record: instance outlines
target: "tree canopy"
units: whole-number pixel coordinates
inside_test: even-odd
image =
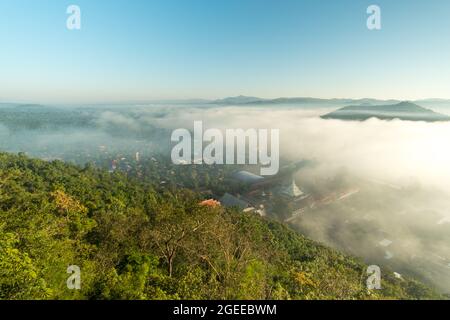
[[[89,166],[83,168],[57,161],[52,162],[30,159],[25,156],[0,153],[0,299],[415,299],[440,298],[433,290],[410,278],[397,279],[389,270],[382,270],[382,290],[368,291],[366,287],[367,267],[363,262],[309,240],[278,222],[265,219],[251,213],[244,213],[218,206],[201,206],[201,196],[186,189],[155,191],[150,183],[127,177],[119,172],[111,173]],[[71,265],[78,265],[81,271],[81,290],[67,289],[67,268]]]

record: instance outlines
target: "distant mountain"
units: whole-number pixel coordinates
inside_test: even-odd
[[[307,104],[316,105],[343,105],[347,104],[370,105],[378,104],[376,105],[393,104],[401,102],[397,100],[382,100],[365,98],[361,99],[324,99],[308,97],[294,97],[286,98],[282,97],[273,99],[265,99],[256,97],[242,96],[238,96],[236,97],[230,97],[213,101],[213,103],[217,104],[226,105],[264,105],[287,104],[296,104],[303,105]]]
[[[414,102],[419,104],[422,103],[432,103],[430,102],[438,103],[450,103],[450,100],[448,99],[432,98],[428,99],[417,100]]]
[[[333,119],[350,120],[363,121],[372,118],[376,118],[386,120],[399,119],[403,120],[432,122],[437,121],[450,121],[450,117],[422,107],[416,104],[409,102],[401,102],[393,105],[366,105],[348,106],[337,110],[322,116],[323,119]]]
[[[256,104],[296,104],[303,105],[307,104],[314,105],[332,105],[341,104],[339,105],[347,104],[370,105],[378,104],[379,105],[386,105],[401,102],[396,100],[382,100],[363,98],[365,99],[341,99],[337,98],[331,99],[325,99],[305,97],[299,97],[297,98],[280,98],[268,100],[264,100],[256,102]]]
[[[254,97],[245,96],[239,95],[241,96],[232,97],[228,97],[226,98],[213,101],[214,104],[229,105],[234,105],[247,104],[256,103],[264,101],[265,100],[260,98]]]

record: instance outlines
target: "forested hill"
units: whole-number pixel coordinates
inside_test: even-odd
[[[429,122],[450,121],[450,117],[446,115],[435,112],[432,110],[424,108],[416,104],[409,102],[401,102],[393,105],[364,105],[350,106],[342,108],[322,116],[321,118],[326,119],[352,120],[363,121],[372,118],[377,118],[383,120],[391,120],[396,119],[412,121],[424,121]]]
[[[57,161],[52,163],[30,159],[22,155],[11,155],[0,153],[0,299],[354,299],[403,298],[408,299],[437,297],[432,290],[411,279],[396,279],[391,271],[382,269],[382,290],[367,291],[365,283],[367,266],[357,260],[321,246],[289,230],[281,224],[263,219],[257,216],[235,212],[218,207],[199,206],[199,196],[187,190],[159,193],[142,183],[128,179],[120,173],[113,174],[90,167],[80,168]],[[81,290],[69,290],[66,286],[68,265],[78,265],[81,269]]]

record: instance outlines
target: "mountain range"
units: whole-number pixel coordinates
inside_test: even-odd
[[[288,97],[290,98],[283,97],[271,99],[257,98],[259,97],[244,96],[240,95],[240,96],[231,97],[210,101],[209,103],[224,105],[262,105],[285,104],[317,104],[328,105],[332,104],[345,105],[393,105],[401,103],[401,100],[390,99],[386,100],[369,98],[354,99],[342,98],[325,99],[308,97]],[[422,103],[427,104],[431,103],[442,104],[446,104],[450,105],[450,100],[442,99],[423,99],[412,101],[412,102],[420,105]]]

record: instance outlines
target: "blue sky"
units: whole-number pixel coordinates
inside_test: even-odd
[[[446,0],[245,0],[113,0],[0,0],[0,101],[62,102],[67,103],[193,98],[215,98],[242,94],[266,97],[292,96],[337,97],[355,98],[364,97],[409,99],[430,98],[450,98],[450,1]],[[382,30],[371,31],[366,28],[366,8],[372,4],[380,5],[382,14]],[[66,8],[74,3],[81,8],[82,30],[70,31],[66,29]]]

